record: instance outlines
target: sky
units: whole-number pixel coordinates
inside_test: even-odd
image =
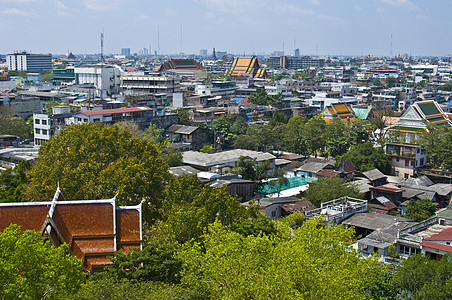
[[[70,51],[76,54],[100,53],[100,34],[104,33],[104,54],[118,54],[121,48],[128,48],[137,53],[145,47],[161,54],[174,54],[178,53],[199,54],[200,49],[223,51],[237,55],[270,53],[283,50],[286,55],[292,55],[297,47],[302,55],[370,55],[387,56],[399,54],[418,56],[449,56],[452,52],[452,0],[236,0],[17,0],[0,0],[0,53],[5,54],[23,50],[33,53],[44,53],[63,54]]]

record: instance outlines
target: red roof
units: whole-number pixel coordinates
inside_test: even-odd
[[[141,222],[141,206],[125,207],[115,207],[115,199],[100,200],[66,201],[58,188],[52,202],[30,203],[0,203],[0,232],[12,224],[19,224],[22,230],[35,230],[48,238],[57,247],[63,243],[68,243],[71,254],[83,260],[83,264],[86,270],[91,271],[93,266],[101,266],[111,263],[108,257],[114,255],[116,249],[127,253],[132,248],[140,248],[142,243]]]
[[[384,185],[374,187],[370,187],[371,190],[375,190],[387,192],[394,193],[399,192],[403,192],[403,190],[396,186],[392,184],[389,183]]]
[[[126,108],[110,109],[98,110],[86,111],[80,112],[83,114],[87,116],[103,115],[112,114],[117,114],[130,113],[144,111],[151,111],[154,109],[147,107],[128,107]]]
[[[431,242],[425,240],[420,243],[421,246],[430,248],[440,250],[447,252],[451,252],[452,254],[452,246],[440,244],[435,242]]]
[[[431,241],[452,241],[452,228],[448,228],[446,229],[445,229],[436,234],[434,234],[424,239],[424,240]]]
[[[340,174],[340,172],[338,172],[332,169],[324,169],[316,173],[316,176],[321,177],[338,177]]]

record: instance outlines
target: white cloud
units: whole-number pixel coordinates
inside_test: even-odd
[[[409,0],[380,0],[384,3],[391,6],[398,7],[406,8],[411,9],[418,9],[418,7]]]
[[[126,1],[124,0],[84,0],[84,6],[89,10],[100,12],[106,12],[119,9]]]
[[[338,24],[342,24],[346,22],[341,18],[336,16],[332,16],[323,14],[319,14],[318,17],[320,19],[334,23]]]
[[[284,14],[302,14],[304,15],[309,14],[313,14],[313,12],[314,11],[310,10],[303,9],[295,5],[287,4],[281,4],[283,5],[278,5],[274,8],[276,12]]]
[[[26,16],[28,16],[31,14],[23,10],[20,10],[16,8],[8,8],[2,11],[1,10],[1,14],[6,15]]]
[[[61,1],[57,0],[54,0],[53,2],[58,14],[62,16],[71,16],[69,8]]]
[[[310,0],[310,3],[316,5],[320,5],[320,4],[319,0]]]

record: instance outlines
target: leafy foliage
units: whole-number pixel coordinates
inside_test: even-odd
[[[309,183],[309,189],[305,193],[304,197],[313,204],[318,207],[320,207],[321,203],[327,202],[338,198],[346,196],[361,199],[363,199],[363,195],[359,191],[357,187],[352,182],[348,182],[340,178],[321,177],[316,181]]]
[[[0,108],[0,134],[16,135],[19,136],[22,141],[29,138],[32,131],[32,124],[28,124],[27,121],[22,118],[15,116],[14,110],[10,107],[2,105]]]
[[[82,286],[78,292],[68,299],[79,300],[117,299],[132,300],[152,300],[156,299],[163,300],[205,300],[209,299],[204,292],[197,293],[179,285],[171,285],[158,282],[147,281],[145,282],[136,282],[125,280],[117,282],[110,278],[105,278],[98,280],[91,280]]]
[[[354,146],[346,153],[340,158],[341,161],[345,161],[350,160],[353,164],[356,169],[357,170],[362,172],[370,170],[375,169],[375,168],[386,174],[390,174],[392,167],[391,162],[391,158],[385,154],[381,148],[375,148],[371,143],[365,142],[367,143],[358,144]]]
[[[405,215],[406,217],[414,220],[415,221],[420,222],[427,219],[432,216],[436,212],[436,208],[434,204],[432,203],[430,199],[410,199],[408,203],[405,211]]]
[[[199,240],[204,232],[208,225],[217,219],[226,226],[229,226],[236,222],[240,222],[251,217],[257,216],[257,212],[253,208],[249,209],[241,205],[238,199],[231,197],[225,189],[213,188],[207,185],[203,186],[196,176],[182,176],[178,178],[172,178],[166,188],[163,195],[165,200],[160,211],[161,219],[152,228],[150,234],[150,239],[164,243],[172,243],[177,242],[182,244],[193,239]]]
[[[154,144],[142,139],[132,138],[130,133],[115,126],[107,126],[98,122],[71,126],[63,130],[40,148],[38,158],[27,175],[30,181],[25,190],[25,199],[31,201],[50,200],[59,182],[64,194],[67,199],[94,199],[111,198],[116,195],[117,202],[121,205],[136,205],[143,201],[144,216],[147,221],[151,221],[156,215],[165,181],[169,176],[167,164],[163,160]]]
[[[31,163],[27,161],[24,161],[17,164],[14,169],[8,169],[0,173],[0,202],[22,202],[22,190],[27,181],[25,173],[27,170],[31,168]]]
[[[245,133],[248,127],[248,125],[242,117],[237,115],[225,114],[218,119],[214,121],[212,126],[216,137],[216,141],[221,148],[227,149],[231,147],[231,142],[235,139],[240,135]]]
[[[125,279],[136,282],[149,281],[158,281],[168,283],[178,283],[179,279],[177,276],[181,269],[181,261],[173,257],[174,252],[178,249],[176,244],[166,244],[150,243],[143,248],[143,250],[132,250],[128,255],[121,252],[116,252],[115,257],[111,258],[113,263],[111,266],[107,266],[105,272],[101,276],[108,278],[112,278],[119,282]]]
[[[0,299],[58,299],[74,292],[80,287],[81,283],[85,276],[82,271],[82,262],[78,259],[68,254],[68,249],[67,245],[63,245],[57,248],[53,247],[49,242],[43,242],[42,238],[39,233],[29,230],[22,232],[17,225],[12,225],[0,233]]]
[[[256,87],[256,92],[250,95],[249,98],[249,102],[250,102],[257,105],[271,105],[282,99],[282,95],[281,94],[275,95],[268,95],[265,88],[260,87]]]
[[[210,226],[204,237],[204,242],[186,246],[177,254],[183,261],[182,283],[197,291],[208,291],[213,299],[352,299],[368,297],[366,289],[378,280],[383,268],[374,258],[362,259],[357,251],[349,246],[353,236],[353,229],[336,226],[327,227],[315,220],[311,220],[292,232],[280,233],[283,237],[263,235],[258,236],[250,235],[245,237],[235,232],[229,231],[218,222]]]
[[[446,254],[440,261],[432,260],[425,256],[419,255],[410,256],[393,274],[392,283],[394,287],[398,290],[402,297],[400,298],[417,299],[452,299],[452,258],[450,254]]]

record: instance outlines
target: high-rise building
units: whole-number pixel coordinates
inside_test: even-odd
[[[298,48],[294,50],[294,55],[295,57],[299,57],[300,55],[300,49]]]
[[[143,55],[147,56],[149,54],[148,50],[149,52],[148,48],[143,48]]]
[[[23,71],[36,72],[48,70],[52,69],[52,54],[32,54],[25,52],[20,53],[8,54],[6,58],[7,62],[8,70],[15,71]]]
[[[203,57],[207,57],[207,49],[201,49],[200,52],[200,56]]]
[[[121,51],[121,55],[128,56],[130,56],[130,48],[122,48]]]

